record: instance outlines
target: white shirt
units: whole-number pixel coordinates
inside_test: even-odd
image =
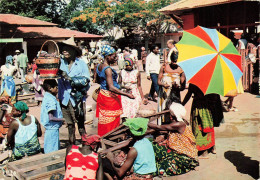
[[[132,49],[132,54],[134,55],[136,62],[138,59],[138,51],[136,49]]]
[[[118,61],[124,61],[124,57],[123,53],[119,53],[117,54],[118,56]]]
[[[6,65],[3,65],[1,66],[2,78],[5,76],[13,76],[15,70],[16,70],[18,69],[14,66],[10,64],[9,63],[9,68],[6,67]]]
[[[152,52],[147,56],[146,61],[146,72],[147,76],[150,76],[150,73],[154,73],[159,74],[160,68],[160,57],[158,53],[157,55]]]

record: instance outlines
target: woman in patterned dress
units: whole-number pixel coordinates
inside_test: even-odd
[[[142,102],[145,104],[147,101],[144,97],[141,85],[141,77],[139,72],[137,69],[133,69],[133,62],[132,58],[128,57],[125,60],[126,68],[122,70],[119,74],[119,78],[118,83],[121,84],[121,88],[126,92],[130,92],[134,95],[135,99],[131,99],[125,96],[122,96],[121,99],[123,111],[123,113],[122,117],[131,118],[137,117],[136,116],[136,115]]]
[[[170,124],[160,125],[149,123],[148,127],[157,131],[168,131],[168,138],[165,140],[163,135],[158,136],[154,142],[158,142],[153,145],[156,161],[156,175],[161,176],[172,176],[186,173],[190,171],[195,169],[195,167],[199,165],[197,158],[198,152],[196,148],[196,144],[195,139],[192,133],[191,128],[188,123],[188,122],[183,120],[182,117],[185,116],[186,110],[180,103],[174,103],[174,101],[170,107],[170,112],[172,113],[165,117],[169,118],[171,122]],[[181,113],[184,111],[185,113]]]
[[[82,147],[80,147],[76,145],[70,145],[67,147],[66,154],[66,171],[64,180],[79,179],[92,180],[96,179],[98,180],[102,180],[103,178],[103,171],[102,160],[100,156],[95,151],[97,146],[100,141],[100,136],[96,135],[88,135],[84,134],[83,136],[82,134]]]
[[[188,102],[192,95],[193,95],[193,100],[192,104],[191,109],[190,121],[192,125],[192,131],[196,139],[197,148],[200,154],[201,154],[200,158],[206,159],[209,158],[208,155],[209,152],[216,154],[215,143],[214,125],[214,121],[218,124],[221,122],[224,116],[223,115],[222,106],[217,104],[221,104],[220,97],[216,94],[212,94],[204,95],[202,91],[196,86],[192,84],[189,84],[189,86],[187,94],[186,94],[182,103],[184,105]]]
[[[186,79],[185,75],[182,69],[176,63],[178,58],[175,53],[171,53],[171,63],[169,64],[167,63],[163,64],[160,70],[158,77],[158,85],[160,86],[159,91],[158,108],[158,112],[165,110],[165,108],[169,102],[171,97],[171,96],[175,96],[179,98],[180,100],[180,91],[184,90],[185,89]],[[164,116],[161,116],[158,120],[159,124],[163,124],[167,123]]]
[[[104,62],[98,65],[96,71],[99,79],[100,85],[100,91],[97,98],[97,103],[96,116],[99,118],[98,123],[98,135],[102,136],[111,131],[120,125],[120,116],[122,113],[121,95],[126,96],[134,100],[134,96],[130,93],[127,93],[120,90],[120,87],[117,81],[117,77],[118,77],[117,73],[110,65],[114,64],[117,60],[116,52],[114,48],[108,45],[104,45],[101,49],[101,53],[104,58]]]

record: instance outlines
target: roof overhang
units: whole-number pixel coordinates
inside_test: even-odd
[[[1,38],[0,41],[0,43],[17,43],[21,42],[22,43],[23,42],[23,38]]]
[[[182,0],[167,6],[159,10],[158,11],[168,15],[171,14],[179,15],[182,11],[186,10],[190,10],[196,8],[206,7],[209,6],[213,6],[222,4],[226,4],[235,2],[246,1],[254,1],[259,2],[259,0]]]

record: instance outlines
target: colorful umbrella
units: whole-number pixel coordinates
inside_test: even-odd
[[[176,45],[179,52],[179,55],[177,63],[184,71],[186,76],[187,82],[191,83],[197,86],[201,89],[204,94],[216,93],[224,96],[226,94],[231,90],[236,89],[239,81],[242,75],[241,57],[231,41],[231,40],[226,37],[220,33],[215,29],[210,29],[199,26],[197,27],[183,32],[183,37]]]

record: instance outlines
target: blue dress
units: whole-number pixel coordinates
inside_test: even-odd
[[[98,68],[100,64],[97,67],[96,71],[99,77],[100,81],[100,88],[106,90],[108,90],[108,86],[107,84],[105,70],[109,68],[112,70],[112,74],[113,84],[116,88],[120,89],[120,85],[117,83],[117,79],[118,75],[116,71],[112,68],[109,66],[104,67],[101,72],[100,70],[99,72]]]
[[[48,92],[45,92],[41,107],[41,123],[45,128],[46,129],[44,137],[44,152],[47,153],[48,153],[59,150],[60,148],[59,133],[59,129],[62,125],[62,122],[58,121],[51,121],[50,122],[48,113],[51,111],[53,112],[53,116],[57,118],[63,118],[61,109],[60,105],[55,96],[54,96]]]

